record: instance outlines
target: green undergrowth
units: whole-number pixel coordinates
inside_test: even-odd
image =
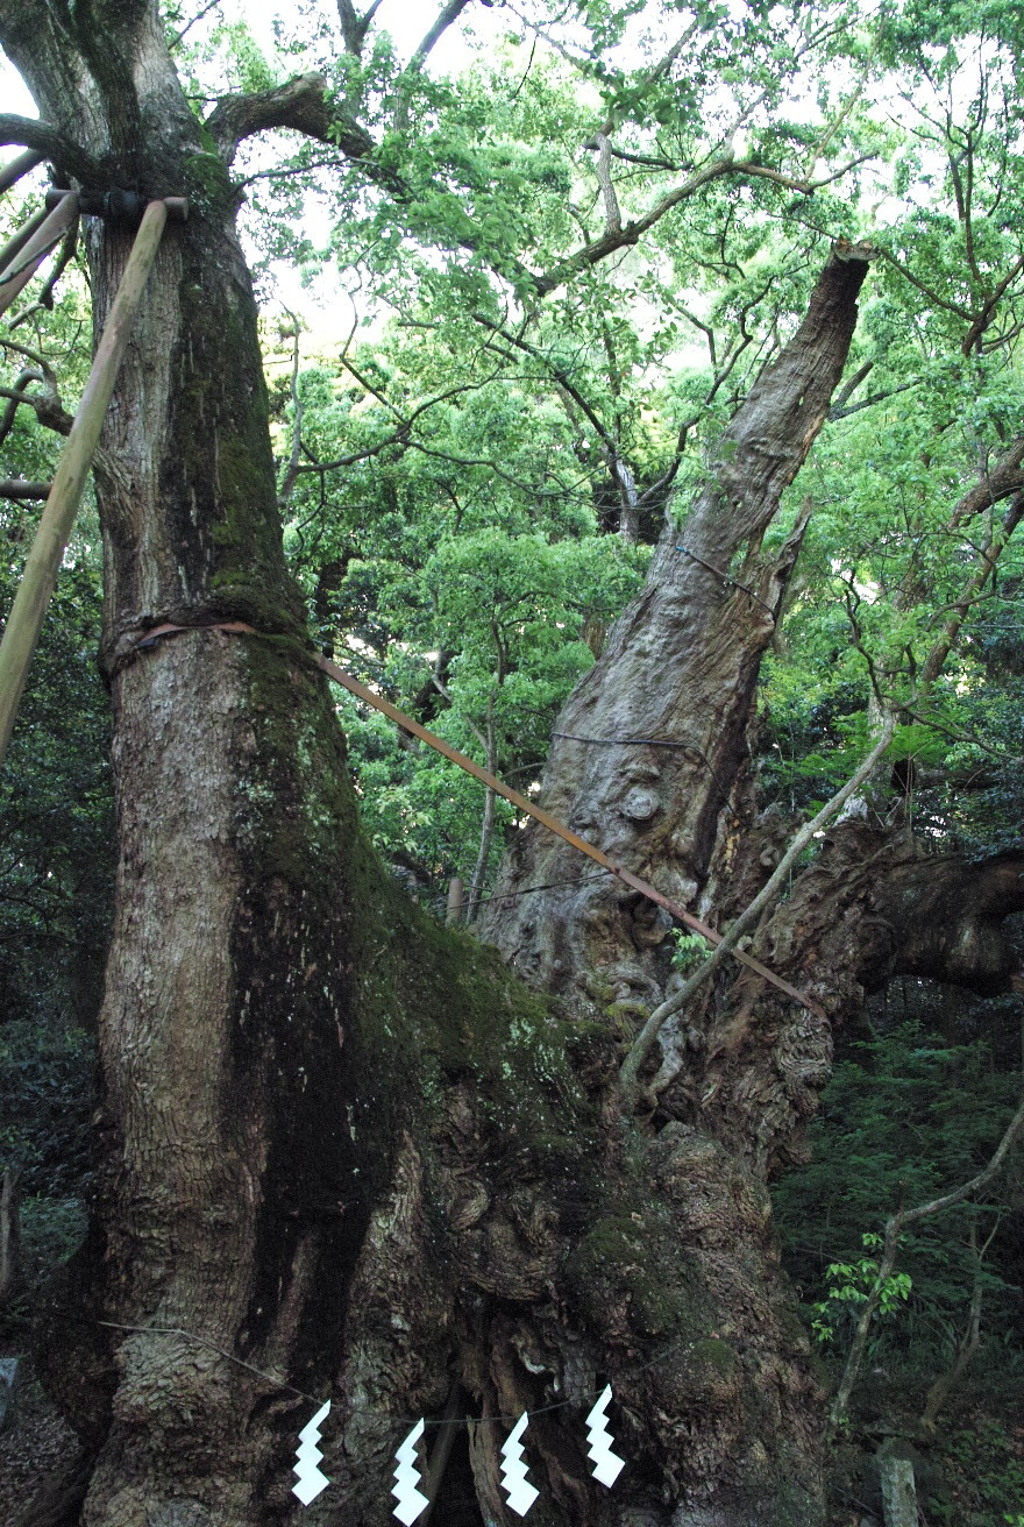
[[[858,1519],[881,1521],[880,1464],[883,1454],[906,1459],[912,1464],[921,1527],[1020,1527],[1024,1517],[1024,1428],[1021,1424],[1020,1395],[1015,1401],[1007,1395],[999,1408],[975,1386],[941,1417],[933,1435],[923,1437],[919,1423],[920,1408],[908,1393],[903,1396],[907,1408],[891,1407],[884,1421],[839,1441],[832,1452],[829,1527],[847,1527],[855,1507]]]
[[[1019,1411],[1015,1420],[979,1412],[967,1416],[961,1409],[956,1423],[941,1432],[936,1444],[936,1455],[940,1460],[946,1488],[946,1499],[936,1501],[932,1508],[932,1520],[943,1527],[1018,1527],[1024,1519],[1024,1427]]]

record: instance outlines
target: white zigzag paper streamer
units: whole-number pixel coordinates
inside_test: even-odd
[[[539,1496],[539,1491],[530,1484],[526,1477],[526,1465],[523,1455],[521,1439],[528,1423],[528,1413],[524,1412],[501,1449],[502,1463],[501,1470],[503,1487],[507,1494],[509,1507],[521,1516],[525,1516]]]
[[[612,1387],[608,1385],[587,1417],[588,1439],[588,1455],[592,1461],[594,1477],[610,1488],[626,1462],[611,1451],[612,1438],[607,1426],[607,1408],[612,1396]]]
[[[396,1453],[397,1466],[394,1472],[395,1484],[391,1492],[396,1498],[398,1503],[393,1509],[393,1513],[406,1527],[410,1526],[430,1503],[428,1497],[417,1488],[420,1482],[419,1463],[416,1446],[425,1429],[425,1422],[422,1418],[412,1429]]]
[[[291,1490],[304,1505],[309,1505],[331,1482],[321,1471],[318,1466],[323,1456],[318,1444],[320,1440],[320,1428],[331,1408],[331,1402],[327,1401],[299,1434],[299,1446],[293,1471],[298,1477]]]

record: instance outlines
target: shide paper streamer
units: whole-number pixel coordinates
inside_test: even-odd
[[[503,1462],[501,1467],[502,1483],[507,1495],[507,1505],[520,1516],[525,1516],[540,1494],[527,1480],[521,1439],[528,1422],[528,1413],[524,1412],[501,1449]]]
[[[297,1477],[296,1482],[292,1487],[292,1491],[304,1505],[309,1505],[331,1482],[319,1469],[322,1453],[319,1447],[321,1425],[331,1409],[331,1402],[327,1401],[299,1434],[299,1446],[293,1471]]]
[[[418,1487],[420,1482],[419,1465],[416,1446],[424,1431],[425,1422],[422,1418],[412,1429],[396,1453],[397,1466],[394,1472],[395,1483],[391,1492],[396,1498],[398,1503],[393,1509],[393,1513],[406,1527],[410,1527],[430,1503],[428,1498]]]
[[[608,1487],[612,1486],[626,1462],[611,1451],[612,1439],[607,1427],[607,1408],[612,1396],[612,1388],[608,1385],[587,1417],[588,1439],[588,1455],[592,1461],[594,1477]]]
[[[421,1418],[407,1435],[395,1454],[394,1485],[390,1491],[397,1501],[392,1514],[407,1527],[411,1527],[431,1502],[419,1487],[422,1483],[418,1445],[425,1432],[425,1419]],[[529,1419],[529,1412],[523,1412],[501,1449],[501,1478],[509,1509],[524,1517],[539,1497],[539,1491],[528,1481],[522,1441]],[[331,1483],[318,1467],[323,1455],[319,1447],[321,1425],[331,1410],[331,1401],[326,1401],[300,1433],[295,1467],[296,1481],[291,1490],[304,1505],[309,1505]],[[614,1484],[626,1463],[611,1450],[612,1438],[607,1425],[607,1409],[612,1397],[612,1388],[608,1384],[586,1418],[588,1450],[595,1478],[609,1488]]]

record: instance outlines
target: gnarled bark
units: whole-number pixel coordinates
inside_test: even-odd
[[[114,694],[119,846],[117,913],[100,1030],[103,1076],[102,1165],[92,1230],[51,1341],[50,1380],[97,1455],[82,1519],[90,1527],[259,1527],[299,1515],[289,1490],[296,1435],[323,1396],[336,1401],[323,1441],[332,1487],[306,1519],[385,1527],[394,1450],[416,1415],[438,1418],[455,1403],[471,1418],[457,1464],[472,1481],[477,1521],[509,1521],[497,1480],[507,1419],[528,1408],[536,1527],[811,1527],[822,1518],[818,1396],[774,1250],[764,1172],[810,1104],[827,1057],[828,1033],[743,978],[725,977],[653,1123],[620,1118],[615,1081],[630,1009],[607,1010],[617,995],[645,1002],[665,984],[664,928],[633,900],[608,891],[536,900],[496,931],[525,973],[569,999],[555,1016],[508,976],[494,955],[434,926],[403,902],[360,839],[329,694],[308,653],[281,549],[252,295],[233,229],[234,193],[175,80],[153,3],[35,4],[0,4],[0,41],[25,73],[54,129],[113,183],[192,199],[190,222],[166,236],[106,429],[98,486],[106,555],[105,662]],[[822,273],[804,323],[728,429],[683,533],[667,532],[648,585],[566,712],[548,785],[550,806],[675,897],[695,900],[736,870],[751,696],[803,528],[771,559],[761,541],[827,410],[846,357],[867,251],[841,249]],[[793,898],[759,941],[774,961],[825,987],[821,900]],[[616,1393],[615,1434],[630,1466],[611,1493],[590,1478],[582,1418],[609,1379]],[[88,244],[100,324],[130,244],[130,231],[96,224]],[[842,931],[902,905],[898,865],[889,902],[863,879],[844,889]],[[517,878],[563,879],[559,849],[529,838]],[[844,1002],[865,985],[859,966],[845,973]],[[138,644],[164,622],[190,629]],[[242,110],[224,140],[259,123]],[[234,618],[257,637],[209,628]]]
[[[668,523],[642,590],[613,628],[601,658],[579,685],[559,717],[542,795],[546,808],[617,860],[683,904],[698,904],[747,753],[747,731],[760,660],[771,638],[806,523],[803,517],[775,556],[763,555],[762,541],[824,420],[844,366],[857,315],[856,299],[868,267],[868,250],[836,249],[817,283],[805,319],[776,362],[762,376],[716,446],[706,480],[680,527]],[[610,1000],[652,1002],[660,995],[668,964],[647,952],[664,940],[668,923],[652,925],[648,909],[609,885],[574,886],[582,868],[574,852],[532,826],[522,833],[481,929],[531,983],[589,1005],[587,988],[602,980]],[[499,899],[507,889],[558,881],[560,890],[510,904]]]

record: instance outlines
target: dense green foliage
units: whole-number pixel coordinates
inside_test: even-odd
[[[977,1175],[987,1164],[1020,1099],[1011,1002],[1005,1002],[1003,1014],[989,1013],[986,1037],[957,1042],[950,1031],[976,1028],[978,1015],[948,992],[946,1036],[924,1025],[935,1017],[917,983],[902,983],[902,1011],[918,1009],[919,1016],[876,1015],[876,1037],[852,1042],[837,1064],[810,1132],[811,1161],[776,1185],[775,1200],[790,1269],[808,1304],[820,1305],[815,1318],[820,1334],[829,1333],[829,1359],[844,1360],[866,1277],[855,1270],[878,1253],[862,1239],[878,1234],[889,1214],[941,1197]],[[982,1289],[983,1364],[995,1365],[1003,1378],[1021,1377],[1024,1362],[1016,1313],[1020,1297],[1020,1253],[1024,1229],[1019,1207],[997,1188],[990,1197],[961,1205],[907,1232],[899,1259],[900,1274],[910,1278],[909,1298],[893,1298],[879,1320],[870,1356],[875,1367],[910,1370],[927,1382],[951,1366],[968,1329],[970,1304],[977,1283]],[[834,1271],[837,1262],[853,1272]]]

